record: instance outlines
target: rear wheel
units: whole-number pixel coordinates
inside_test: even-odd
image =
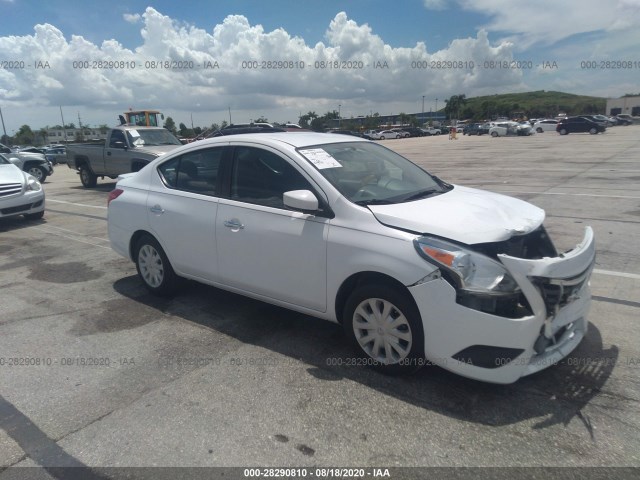
[[[495,131],[491,133],[491,136],[494,137],[494,138],[499,136],[497,132],[496,133]]]
[[[149,235],[144,235],[137,242],[134,254],[134,258],[137,270],[145,286],[151,293],[162,296],[171,294],[175,292],[179,285],[179,278],[175,273],[164,251],[157,240],[153,237]]]
[[[384,136],[380,136],[380,139],[383,140],[386,138]]]
[[[86,188],[92,188],[96,186],[97,182],[97,177],[90,169],[85,163],[79,167],[79,174],[82,185]]]
[[[543,129],[540,127],[539,126],[536,130],[537,133],[543,133]]]
[[[424,364],[424,336],[421,318],[417,307],[408,293],[389,285],[371,284],[358,287],[347,300],[344,311],[343,326],[347,335],[370,366],[379,371],[389,374],[400,374],[414,372]]]

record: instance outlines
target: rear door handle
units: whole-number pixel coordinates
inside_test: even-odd
[[[224,226],[233,229],[244,229],[244,226],[239,220],[235,219],[231,219],[233,220],[228,220],[224,221]]]
[[[157,204],[150,208],[150,211],[155,214],[161,214],[165,212],[165,210],[159,205]]]

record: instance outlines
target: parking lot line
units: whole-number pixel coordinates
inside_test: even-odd
[[[40,227],[33,227],[34,229],[58,236],[72,240],[82,243],[88,244],[94,246],[107,250],[115,254],[111,248],[106,246],[79,239],[68,235],[65,235],[59,232],[52,230]]]
[[[48,197],[47,196],[46,201],[47,202],[51,202],[65,204],[73,205],[77,206],[93,208],[102,209],[107,209],[107,207],[105,206],[100,206],[85,204],[71,202],[67,201],[52,199]]]
[[[611,195],[596,194],[576,193],[552,192],[535,192],[531,191],[511,190],[502,190],[496,193],[509,193],[524,194],[547,195],[575,196],[596,197],[610,198],[627,199],[640,199],[640,196],[633,196]]]
[[[640,274],[629,273],[623,272],[611,271],[598,269],[594,269],[593,272],[594,273],[602,275],[614,276],[635,279],[640,279]]]

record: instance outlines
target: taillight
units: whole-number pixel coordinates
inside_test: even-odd
[[[125,190],[119,189],[114,189],[109,193],[107,201],[107,205],[108,207],[110,203],[121,195],[124,191]]]

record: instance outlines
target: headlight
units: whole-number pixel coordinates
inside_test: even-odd
[[[39,182],[33,177],[29,177],[27,183],[27,190],[34,191],[40,191],[42,188],[40,182]]]
[[[485,294],[497,294],[512,293],[519,291],[519,287],[503,265],[487,256],[448,241],[424,236],[414,240],[414,244],[419,254],[428,261],[444,270],[453,274],[453,279],[459,287],[467,291]]]

